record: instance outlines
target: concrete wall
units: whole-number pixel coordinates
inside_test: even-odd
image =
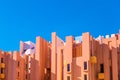
[[[59,38],[55,32],[53,32],[52,35],[52,42],[50,43],[48,42],[44,39],[40,37],[37,37],[36,40],[36,50],[35,54],[23,55],[21,55],[23,51],[22,51],[24,46],[22,41],[21,43],[20,41],[20,52],[15,51],[13,52],[2,52],[4,51],[0,50],[0,61],[2,57],[6,66],[3,72],[5,75],[5,80],[51,80],[67,80],[68,75],[70,78],[70,80],[84,80],[84,75],[87,75],[87,79],[90,80],[99,80],[98,77],[99,73],[103,73],[104,75],[104,80],[119,80],[120,78],[120,34],[116,34],[116,35],[109,38],[103,38],[96,39],[91,36],[89,32],[85,33],[82,34],[82,42],[78,43],[76,43],[73,36],[67,36],[66,38],[66,42]],[[91,58],[92,56],[96,57],[96,63],[92,63]],[[100,65],[103,64],[104,68],[104,72],[101,72],[101,68]],[[85,71],[84,68],[84,62],[87,62],[87,68]],[[67,71],[68,67],[67,68],[68,63],[70,66],[70,71]],[[0,63],[1,65],[1,60]],[[19,62],[19,67],[18,65]],[[1,72],[1,68],[0,70]]]
[[[49,49],[48,44],[48,42],[42,38],[41,37],[37,37],[36,40],[36,49],[35,58],[36,62],[35,66],[36,64],[35,71],[36,71],[35,74],[35,80],[44,80],[46,76],[45,75],[45,71],[47,67],[47,60],[49,51],[48,53]]]

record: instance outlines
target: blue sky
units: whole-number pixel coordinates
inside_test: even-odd
[[[88,31],[95,37],[97,37],[99,35],[103,35],[108,34],[117,33],[120,28],[120,0],[7,0],[0,0],[0,49],[7,51],[14,50],[19,50],[19,41],[21,40],[25,41],[30,40],[34,42],[35,42],[36,36],[41,36],[47,40],[50,41],[51,39],[51,32],[57,32],[57,33],[62,39],[66,39],[64,37],[68,35],[70,35],[77,36],[82,34],[82,32],[88,32]]]

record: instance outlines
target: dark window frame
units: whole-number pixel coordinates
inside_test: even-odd
[[[89,80],[87,78],[87,74],[84,74],[84,80]]]
[[[84,70],[87,70],[88,66],[87,65],[87,61],[85,61],[84,64]]]
[[[70,64],[67,64],[67,71],[70,72],[71,70]]]
[[[104,73],[104,64],[100,64],[100,73]]]
[[[1,58],[1,63],[5,62],[4,61],[4,58]]]
[[[4,69],[2,67],[1,69],[1,73],[4,73]]]

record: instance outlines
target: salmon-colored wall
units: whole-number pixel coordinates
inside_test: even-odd
[[[79,44],[74,43],[74,45],[72,39],[70,43],[68,43],[67,44],[67,39],[65,45],[62,47],[58,45],[53,49],[51,50],[55,50],[57,47],[57,51],[55,52],[59,53],[56,58],[53,59],[57,59],[57,66],[54,66],[54,71],[57,67],[56,73],[57,71],[57,80],[62,80],[62,73],[64,76],[64,80],[67,80],[67,76],[71,76],[71,80],[83,80],[85,74],[89,77],[86,77],[90,80],[98,80],[98,76],[100,72],[100,64],[103,64],[104,66],[104,80],[110,80],[112,73],[113,80],[118,80],[118,71],[117,71],[119,66],[117,64],[119,60],[116,58],[118,58],[117,47],[118,44],[115,44],[117,40],[116,41],[116,37],[106,38],[102,38],[98,40],[94,39],[90,34],[91,33],[83,33],[82,38],[82,42],[78,45],[82,44],[81,48],[76,46]],[[67,63],[65,64],[71,63],[71,73],[67,73],[67,66],[65,65],[64,67],[64,61]],[[92,56],[95,56],[97,60],[97,63],[93,64],[90,59],[91,59]],[[86,60],[88,69],[86,70],[84,70],[84,65],[83,65]],[[81,51],[81,57],[80,55],[78,56],[79,51],[77,51],[77,49]],[[55,39],[56,34],[55,33],[54,39],[57,44],[57,41]],[[112,72],[111,74],[110,67],[111,65],[112,67]],[[63,55],[61,54],[61,50],[63,50]],[[114,71],[115,72],[116,75],[113,75]],[[61,55],[63,56],[63,60],[60,59],[62,59]],[[61,70],[62,64],[63,66],[63,67]],[[69,41],[70,41],[70,37],[68,40]],[[52,45],[55,47],[55,44]],[[72,46],[70,49],[70,45]],[[111,44],[110,42],[111,40]],[[69,56],[68,54],[69,52]],[[110,56],[111,54],[111,58]],[[52,60],[54,61],[56,60]],[[81,49],[83,50],[80,50]],[[116,63],[113,63],[114,62]]]
[[[49,47],[48,46],[48,42],[42,38],[41,37],[37,37],[36,40],[36,49],[35,58],[36,62],[35,66],[36,64],[35,71],[35,80],[44,80],[46,76],[45,75],[45,71],[47,68],[47,62]]]
[[[120,79],[120,52],[118,55],[118,76],[119,76],[118,80]]]
[[[57,49],[56,42],[57,44],[56,39],[56,33],[54,33],[56,32],[52,33],[52,42],[51,46],[52,44],[51,49],[51,80],[56,80],[57,79],[57,75],[56,77],[57,73],[57,50],[56,52]]]
[[[62,39],[59,38],[55,32],[53,32],[52,35],[52,41],[51,43],[40,37],[36,37],[36,50],[35,54],[31,54],[27,55],[26,54],[22,54],[24,46],[24,42],[21,41],[20,44],[20,51],[8,52],[2,52],[4,51],[0,50],[0,61],[2,57],[4,59],[3,63],[5,63],[5,67],[3,71],[3,74],[5,74],[5,80],[67,80],[68,75],[70,78],[70,80],[84,80],[84,75],[87,75],[87,79],[90,80],[99,80],[99,73],[102,73],[104,76],[104,80],[119,80],[120,78],[120,34],[115,34],[114,36],[105,38],[101,36],[102,37],[97,38],[93,38],[90,34],[89,32],[83,33],[82,36],[82,41],[78,43],[74,38],[73,36],[68,36],[67,35],[65,43]],[[91,60],[91,59],[93,56],[96,58],[96,62],[94,64]],[[101,72],[101,68],[100,65],[103,64],[104,68],[104,72]],[[85,71],[84,68],[84,62],[87,62],[87,68]],[[67,64],[70,64],[70,71],[67,71]],[[1,65],[1,60],[0,63]],[[19,62],[19,66],[18,64]]]
[[[63,72],[64,76],[64,80],[67,80],[67,76],[70,76],[70,79],[72,80],[73,76],[72,78],[73,73],[72,75],[73,71],[71,70],[73,70],[72,66],[73,68],[72,63],[72,55],[73,51],[72,53],[73,43],[73,37],[72,36],[68,36],[67,38],[66,36],[66,43],[64,48],[64,52],[63,57],[64,55],[63,60],[66,61],[66,65],[64,67],[64,74]],[[67,64],[70,64],[70,72],[67,72]],[[69,55],[69,56],[68,57],[68,55]]]

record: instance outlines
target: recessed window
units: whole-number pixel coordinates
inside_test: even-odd
[[[67,76],[67,80],[70,80],[70,76]]]
[[[100,64],[100,72],[103,73],[104,73],[104,65],[102,64]]]
[[[84,78],[84,80],[87,80],[87,75],[85,73]]]
[[[1,58],[1,63],[3,63],[3,58]]]
[[[87,62],[84,62],[84,70],[87,70]]]
[[[1,68],[1,72],[2,74],[4,69],[2,68]]]
[[[67,70],[69,73],[70,69],[70,64],[67,64]]]

